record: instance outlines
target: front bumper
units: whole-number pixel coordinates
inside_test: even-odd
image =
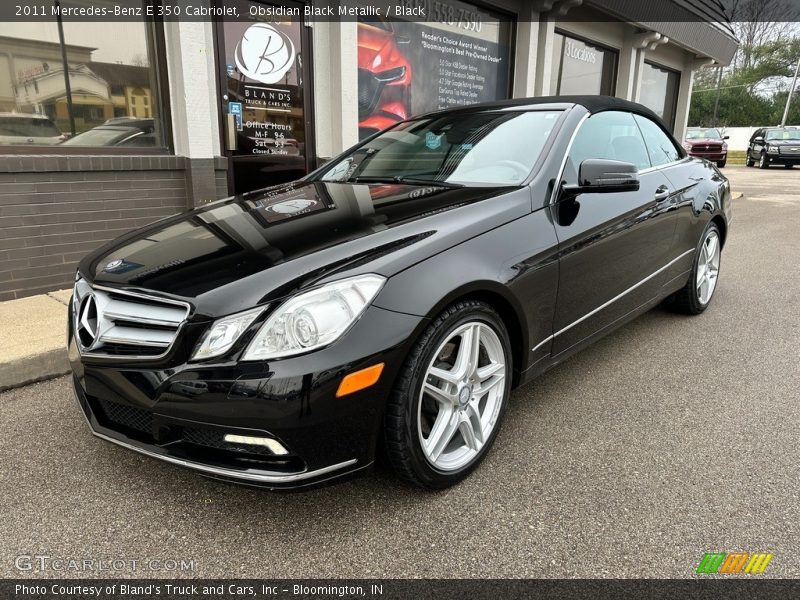
[[[795,165],[800,164],[800,153],[783,153],[771,150],[766,153],[767,159],[770,164]]]
[[[173,363],[177,349],[157,365],[123,364],[82,356],[69,325],[68,346],[76,399],[93,435],[147,456],[192,469],[209,477],[275,489],[294,489],[311,487],[357,474],[372,466],[387,396],[415,331],[423,324],[423,318],[370,307],[340,343],[307,355],[261,363]],[[383,361],[386,367],[376,385],[339,399],[334,395],[341,380],[348,373]],[[287,454],[276,455],[266,448],[225,442],[225,434],[273,438],[287,449]]]

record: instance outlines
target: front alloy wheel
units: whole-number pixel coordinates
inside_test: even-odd
[[[475,468],[488,450],[496,435],[510,394],[511,378],[511,357],[509,337],[501,319],[491,307],[479,301],[462,301],[448,308],[431,324],[411,352],[390,399],[385,424],[388,455],[396,471],[407,480],[419,486],[434,489],[444,488],[459,481]]]
[[[766,152],[762,152],[759,159],[759,168],[764,169],[770,168],[769,167],[769,163],[768,158]]]
[[[434,467],[444,471],[455,471],[467,465],[475,459],[494,429],[504,398],[506,371],[504,351],[498,335],[489,326],[478,321],[471,321],[459,327],[441,344],[427,370],[418,401],[417,427],[420,443],[427,459]]]

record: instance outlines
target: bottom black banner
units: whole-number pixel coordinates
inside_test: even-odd
[[[478,599],[503,600],[536,598],[549,599],[666,599],[756,598],[764,600],[800,597],[800,580],[757,579],[625,580],[376,580],[236,580],[232,579],[214,580],[103,580],[37,579],[15,580],[0,580],[0,598],[19,600],[86,600],[91,599],[114,600],[159,600],[210,599],[214,600],[299,598],[320,599],[449,599],[469,600]]]

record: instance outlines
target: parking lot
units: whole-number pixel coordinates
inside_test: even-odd
[[[800,266],[800,170],[728,168],[723,170],[743,197],[734,201],[734,218],[722,259],[720,282],[714,302],[705,314],[690,319],[657,308],[514,393],[500,437],[479,470],[457,487],[438,493],[423,492],[398,482],[385,466],[357,481],[302,494],[279,494],[219,483],[93,439],[76,407],[65,377],[0,394],[0,490],[4,516],[0,538],[1,576],[16,577],[15,556],[26,554],[103,559],[194,559],[196,577],[691,577],[705,552],[762,551],[775,554],[764,576],[800,577],[800,446],[797,439],[800,422]],[[115,575],[148,576],[144,573],[122,572]],[[82,576],[74,571],[47,575]]]

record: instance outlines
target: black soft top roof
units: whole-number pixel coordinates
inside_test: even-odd
[[[440,113],[454,113],[464,111],[476,111],[519,107],[521,108],[544,104],[580,105],[587,109],[591,114],[611,110],[622,110],[640,114],[659,121],[660,119],[655,113],[643,105],[615,97],[596,95],[565,95],[563,96],[548,96],[503,100],[449,108],[443,111],[436,111]]]

